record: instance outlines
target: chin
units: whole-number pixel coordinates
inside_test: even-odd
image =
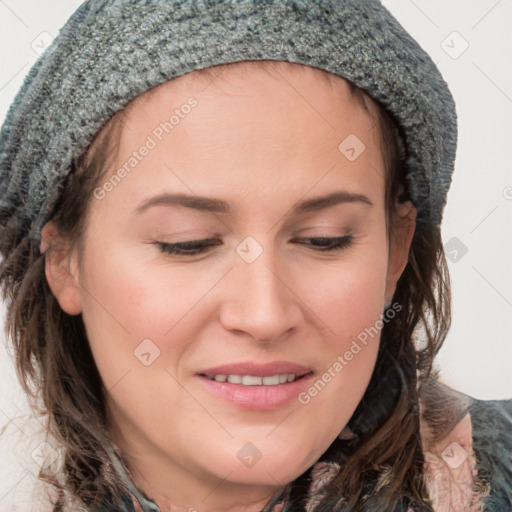
[[[227,474],[230,482],[241,485],[270,487],[274,488],[285,485],[293,481],[313,465],[325,450],[314,450],[314,446],[308,451],[303,450],[308,445],[304,442],[271,444],[272,443],[261,443],[259,448],[254,444],[249,442],[244,444],[235,451],[235,458],[229,449],[229,455],[224,454],[224,463],[215,465],[211,470],[220,478],[226,478]],[[210,459],[220,461],[220,454]]]

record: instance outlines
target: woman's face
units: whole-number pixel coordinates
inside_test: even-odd
[[[380,334],[374,332],[406,261],[412,229],[388,246],[384,198],[385,172],[377,125],[339,78],[334,88],[316,69],[281,62],[274,76],[252,67],[245,78],[232,68],[213,81],[194,72],[168,82],[130,104],[122,131],[116,161],[95,192],[86,227],[83,253],[70,255],[73,278],[56,294],[63,309],[72,314],[82,313],[94,358],[105,387],[111,434],[124,453],[137,483],[151,492],[202,511],[229,490],[229,496],[267,497],[310,467],[340,433],[352,415],[367,386],[375,364]],[[202,248],[186,242],[208,240]],[[172,252],[173,244],[182,244],[179,255]]]

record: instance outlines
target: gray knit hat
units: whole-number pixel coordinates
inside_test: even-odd
[[[280,60],[310,65],[349,79],[383,104],[401,125],[408,150],[408,184],[411,198],[418,210],[417,221],[440,224],[453,170],[457,136],[455,104],[447,85],[431,59],[378,0],[88,0],[81,5],[61,30],[58,36],[29,72],[9,111],[0,136],[0,225],[21,230],[18,240],[28,236],[39,242],[41,229],[52,213],[73,159],[85,149],[105,122],[132,99],[156,85],[194,70],[224,63],[248,60]]]

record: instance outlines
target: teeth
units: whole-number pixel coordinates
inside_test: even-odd
[[[258,385],[273,386],[293,381],[298,377],[294,374],[278,374],[271,376],[267,376],[263,377],[259,376],[243,375],[233,375],[217,374],[211,379],[217,382],[226,382],[234,384],[241,384],[247,386],[256,386]]]
[[[263,384],[263,379],[262,377],[254,376],[243,376],[242,379],[242,384],[246,386],[261,385]]]
[[[279,375],[274,375],[276,376],[267,376],[262,378],[262,383],[265,385],[273,385],[271,386],[278,385],[279,383]]]

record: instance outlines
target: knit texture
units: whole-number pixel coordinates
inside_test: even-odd
[[[417,222],[440,224],[454,165],[457,131],[455,104],[447,85],[432,60],[377,0],[108,0],[88,0],[81,5],[60,31],[57,37],[29,72],[9,111],[0,135],[0,224],[15,227],[38,242],[41,228],[51,216],[72,162],[89,144],[96,133],[111,116],[138,95],[161,83],[194,70],[224,63],[248,60],[281,60],[313,66],[347,78],[366,91],[393,114],[403,130],[408,152],[408,185],[413,202],[418,209]]]

